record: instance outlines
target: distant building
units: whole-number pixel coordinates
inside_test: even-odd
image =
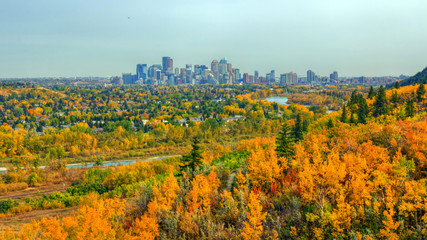
[[[228,66],[227,60],[228,59],[224,58],[220,60],[218,67],[219,74],[222,74],[220,75],[227,73],[227,64]]]
[[[248,73],[244,73],[243,76],[243,83],[248,84],[249,82],[249,74]]]
[[[237,81],[241,79],[240,72],[240,70],[238,69],[234,69],[234,74],[236,82]]]
[[[307,73],[307,81],[308,83],[312,83],[316,81],[315,80],[316,76],[314,72],[310,70],[308,70]]]
[[[132,75],[131,73],[124,73],[122,74],[123,84],[135,84],[136,82],[136,75]]]
[[[136,72],[136,76],[138,80],[141,79],[145,80],[147,78],[148,74],[147,64],[137,64]]]
[[[213,60],[211,64],[211,70],[213,74],[215,79],[218,80],[219,72],[219,64],[217,60]]]
[[[172,73],[173,69],[173,60],[169,57],[163,57],[162,60],[162,72],[165,73]]]

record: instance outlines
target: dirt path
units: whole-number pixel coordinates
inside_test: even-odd
[[[8,192],[0,195],[0,200],[12,199],[15,200],[20,201],[24,201],[26,197],[31,197],[40,194],[40,195],[48,193],[50,193],[58,191],[65,191],[70,185],[70,183],[63,183],[65,184],[48,185],[37,187],[31,187],[24,190],[17,191],[13,192]]]
[[[25,224],[30,223],[34,220],[39,220],[44,217],[54,217],[61,218],[63,217],[72,215],[74,211],[78,209],[78,205],[74,207],[67,208],[61,209],[39,210],[37,210],[25,213],[10,217],[2,218],[0,218],[0,230],[8,227],[15,231],[19,230],[19,228]]]
[[[234,181],[236,174],[235,172],[234,172],[230,174],[228,179],[227,181],[226,190],[230,192],[231,190],[232,185]]]

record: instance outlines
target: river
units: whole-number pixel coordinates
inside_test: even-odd
[[[288,103],[288,98],[283,96],[274,96],[270,97],[263,99],[266,100],[270,102],[275,102],[280,105],[291,105],[289,104]],[[334,112],[333,111],[328,109],[327,112],[328,113]],[[305,105],[303,106],[309,107],[312,105]]]
[[[149,161],[166,159],[167,158],[178,157],[181,155],[172,155],[168,156],[162,156],[149,158],[143,159],[131,159],[112,161],[108,161],[104,162],[103,166],[107,167],[112,166],[127,165],[131,165],[137,162],[142,161]],[[69,169],[76,168],[88,168],[96,166],[94,162],[89,162],[91,163],[80,163],[68,164],[65,166]],[[7,170],[8,169],[4,167],[0,168],[0,174],[4,174]],[[41,166],[38,168],[42,169],[46,168],[46,166]]]

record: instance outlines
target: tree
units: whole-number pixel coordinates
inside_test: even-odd
[[[396,89],[399,89],[400,87],[400,85],[398,81],[396,81],[394,85],[395,90]]]
[[[406,117],[413,117],[415,114],[415,108],[414,104],[415,104],[413,99],[411,98],[406,104],[405,109]]]
[[[329,129],[334,127],[334,124],[332,118],[329,118],[328,122],[327,123],[327,128]]]
[[[343,108],[341,117],[340,121],[344,123],[348,122],[347,121],[347,114],[346,105],[344,105]]]
[[[363,124],[367,123],[366,122],[366,119],[369,113],[369,109],[368,105],[366,101],[366,99],[362,98],[360,104],[359,102],[358,115],[358,121]]]
[[[298,141],[303,139],[303,123],[301,118],[301,114],[297,114],[296,119],[295,125],[293,129],[293,134],[295,139],[298,140]]]
[[[279,132],[279,136],[276,140],[276,152],[278,157],[284,157],[288,158],[294,155],[295,146],[294,145],[294,140],[292,136],[291,129],[287,123],[286,121],[285,121],[282,126],[282,130]]]
[[[194,137],[193,140],[192,145],[192,149],[189,154],[186,155],[182,157],[181,161],[182,163],[182,169],[190,168],[193,172],[197,166],[201,166],[202,165],[202,161],[200,161],[204,158],[202,156],[202,152],[200,149],[200,140],[196,137]]]
[[[387,113],[387,102],[385,90],[382,85],[381,85],[376,95],[374,105],[374,109],[373,114],[375,117],[383,115]]]
[[[399,96],[397,92],[398,91],[393,91],[392,97],[391,101],[396,104],[396,102],[397,104],[399,100]]]
[[[424,96],[426,92],[425,87],[423,83],[421,83],[418,88],[416,93],[417,95],[417,101],[420,102],[424,99]]]
[[[372,99],[375,95],[375,93],[373,87],[374,86],[371,86],[368,93],[368,99]]]

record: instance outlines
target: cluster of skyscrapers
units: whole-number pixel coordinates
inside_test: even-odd
[[[330,78],[322,78],[318,76],[310,70],[307,71],[307,77],[299,78],[297,74],[292,72],[280,74],[280,77],[276,77],[276,72],[272,70],[264,76],[260,76],[258,71],[254,71],[254,75],[247,73],[241,73],[239,68],[233,68],[232,64],[228,62],[226,58],[219,60],[213,60],[210,67],[203,65],[198,65],[186,64],[185,68],[173,68],[173,59],[169,57],[162,57],[162,64],[154,64],[148,67],[148,64],[137,64],[136,69],[136,74],[128,73],[123,73],[121,77],[112,77],[112,83],[117,84],[139,84],[168,85],[193,84],[266,84],[270,83],[281,84],[313,84],[338,80],[338,72],[331,73]]]

